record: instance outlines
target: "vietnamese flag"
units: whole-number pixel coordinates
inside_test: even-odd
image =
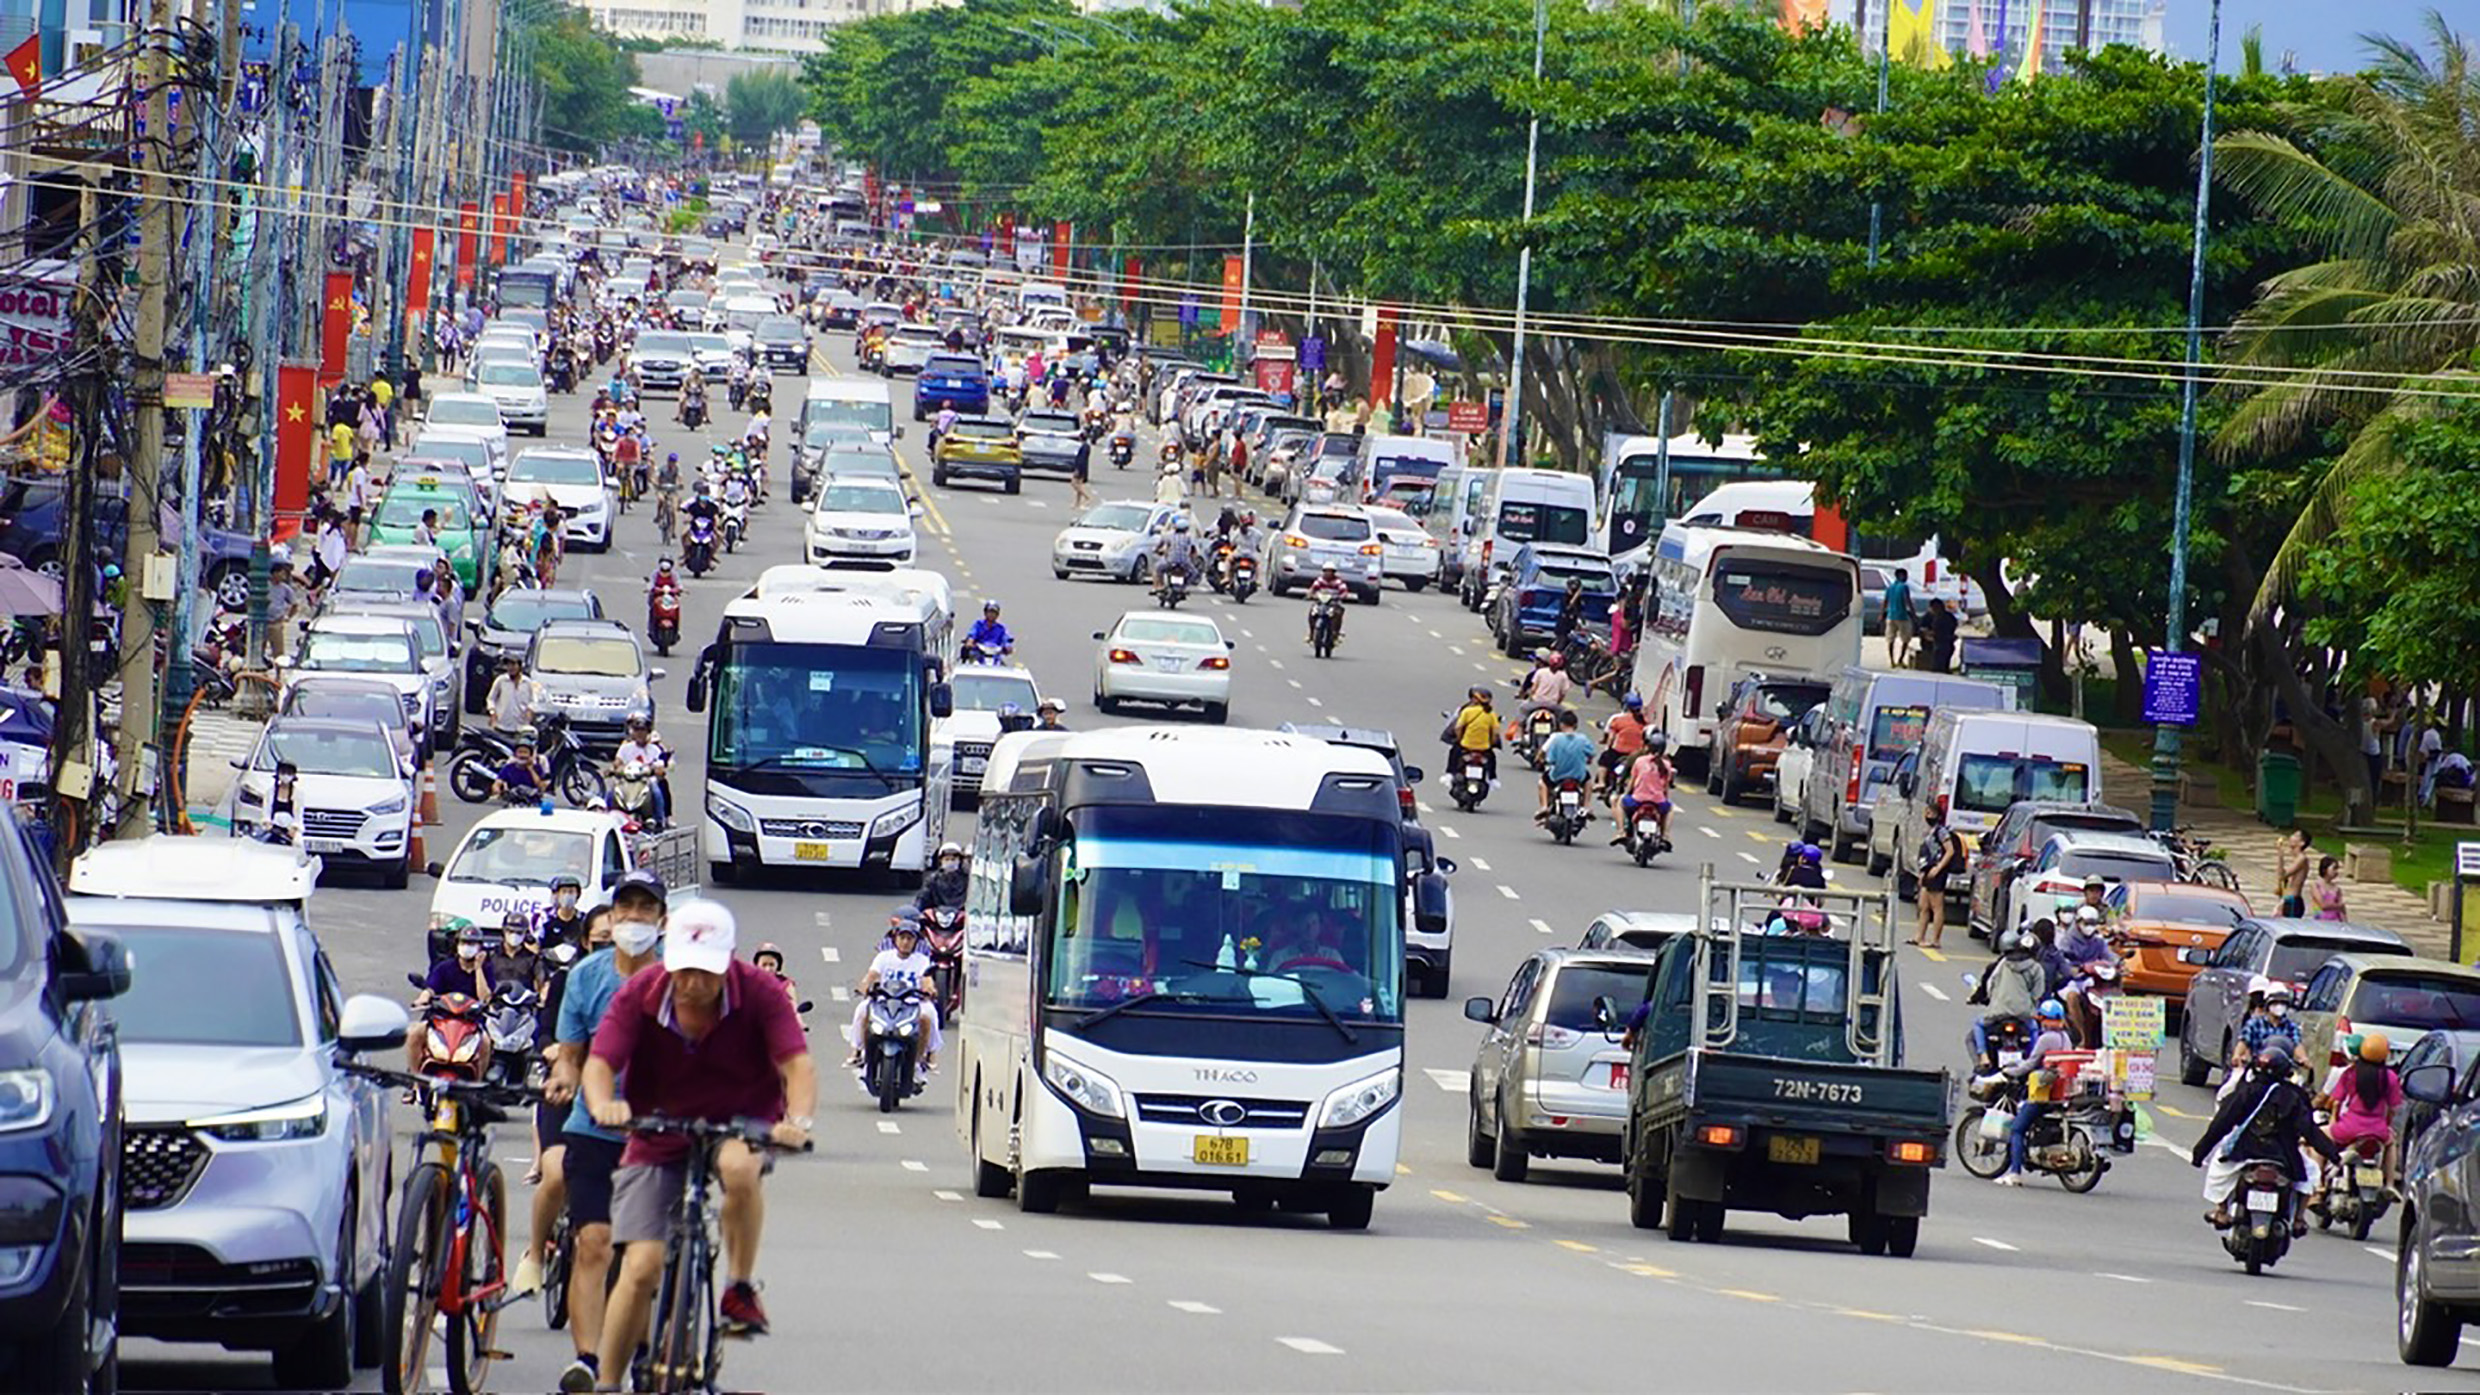
[[[469,288],[473,285],[479,223],[479,205],[471,200],[460,202],[458,220],[458,241],[456,251],[457,282],[460,287]]]
[[[1246,275],[1246,263],[1240,255],[1226,255],[1224,260],[1220,314],[1220,328],[1223,333],[1235,333],[1240,328],[1243,291]]]
[[[408,339],[418,339],[420,324],[426,313],[433,269],[434,228],[422,227],[414,231],[412,241],[412,258],[408,282],[404,289],[406,332]]]
[[[1131,256],[1126,259],[1121,292],[1121,299],[1124,307],[1133,308],[1138,284],[1142,278],[1142,261],[1139,257]]]
[[[1070,258],[1072,225],[1066,221],[1056,221],[1054,227],[1054,237],[1052,262],[1054,274],[1064,280],[1069,268]]]
[[[1377,327],[1372,358],[1370,402],[1373,409],[1386,406],[1392,401],[1398,337],[1397,310],[1381,304],[1377,309]]]
[[[276,467],[272,496],[273,540],[282,542],[301,530],[308,504],[312,462],[321,437],[316,369],[307,365],[284,364],[279,367]]]
[[[513,173],[509,209],[512,225],[521,224],[524,217],[527,189],[527,176],[525,171],[521,169]]]
[[[500,266],[504,260],[504,239],[507,226],[509,197],[506,193],[491,195],[491,220],[489,228],[486,259],[493,266]]]
[[[322,349],[319,375],[322,382],[333,382],[343,377],[346,370],[348,344],[353,321],[353,273],[349,271],[330,271],[326,274],[322,310]]]
[[[41,85],[41,36],[39,31],[30,33],[21,43],[8,51],[4,60],[9,73],[16,81],[22,94],[30,93]]]

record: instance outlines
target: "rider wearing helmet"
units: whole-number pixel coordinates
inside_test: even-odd
[[[2277,1040],[2266,1045],[2254,1058],[2252,1069],[2236,1070],[2213,1119],[2192,1150],[2191,1163],[2207,1170],[2202,1197],[2213,1205],[2206,1218],[2218,1228],[2230,1224],[2227,1203],[2246,1165],[2263,1162],[2276,1164],[2293,1178],[2295,1191],[2304,1191],[2309,1183],[2299,1162],[2301,1146],[2313,1148],[2329,1162],[2340,1161],[2340,1149],[2315,1120],[2313,1102],[2294,1080],[2294,1047]]]
[[[969,657],[981,657],[984,650],[989,651],[994,662],[1013,654],[1014,639],[1001,619],[1001,604],[993,599],[984,601],[981,617],[971,628],[966,638],[965,649]]]
[[[856,989],[850,1036],[851,1053],[846,1060],[847,1067],[860,1067],[865,1044],[864,1023],[872,990],[883,987],[888,993],[898,995],[918,989],[923,993],[918,1005],[922,1027],[914,1041],[918,1069],[916,1079],[935,1070],[940,1041],[939,1015],[934,995],[929,992],[928,979],[932,969],[920,922],[900,914],[892,919],[887,944],[878,953]]]
[[[1606,796],[1615,795],[1618,776],[1644,746],[1647,730],[1644,718],[1642,697],[1630,692],[1622,699],[1621,710],[1604,723],[1599,763],[1602,774],[1601,791]]]
[[[533,938],[546,949],[554,943],[564,941],[583,947],[586,942],[586,913],[582,906],[582,881],[576,873],[563,871],[554,876],[549,887],[551,899],[539,912],[533,924]]]
[[[1534,711],[1548,710],[1554,713],[1565,709],[1572,691],[1572,684],[1564,671],[1564,658],[1553,650],[1543,649],[1536,652],[1536,666],[1527,674],[1521,689],[1522,713],[1528,720]]]
[[[1351,589],[1341,578],[1336,564],[1330,561],[1322,565],[1319,574],[1305,590],[1305,595],[1311,606],[1312,618],[1319,601],[1332,598],[1337,604],[1334,620],[1334,638],[1339,645],[1343,632],[1343,613],[1340,607],[1350,597]]]
[[[1669,848],[1668,827],[1672,810],[1671,789],[1677,772],[1667,753],[1668,738],[1665,733],[1655,730],[1647,735],[1645,746],[1628,768],[1621,783],[1621,794],[1613,801],[1612,812],[1618,830],[1610,840],[1613,846],[1625,842],[1632,825],[1632,812],[1642,804],[1654,808],[1662,847]]]
[[[2048,1097],[2056,1093],[2056,1073],[2045,1065],[2048,1055],[2073,1051],[2065,1005],[2055,998],[2042,998],[2036,1009],[2038,1025],[2031,1045],[2021,1060],[1998,1068],[1998,1076],[2027,1082],[2025,1098],[2015,1111],[2009,1134],[2008,1167],[1994,1180],[2000,1185],[2021,1186],[2027,1134],[2032,1124],[2045,1114],[2056,1112],[2057,1104]]]
[[[1970,1035],[1973,1052],[1984,1070],[1995,1069],[1988,1043],[1989,1028],[2010,1018],[2023,1023],[2030,1034],[2045,987],[2045,973],[2033,954],[2033,944],[2028,936],[2012,930],[1998,936],[1998,955],[1984,971],[1968,998],[1968,1002],[1987,1010],[1971,1024]]]
[[[965,898],[968,878],[966,849],[958,842],[950,839],[939,846],[930,869],[924,875],[922,884],[912,903],[912,908],[917,911],[961,912]]]
[[[2390,1063],[2391,1043],[2383,1033],[2371,1031],[2342,1038],[2339,1044],[2350,1053],[2350,1058],[2333,1069],[2323,1093],[2331,1102],[2333,1122],[2329,1132],[2338,1146],[2346,1150],[2364,1146],[2381,1155],[2389,1183],[2399,1163],[2393,1145],[2392,1121],[2404,1098],[2400,1081]]]
[[[1046,697],[1038,704],[1036,730],[1053,731],[1063,731],[1067,730],[1062,720],[1067,704],[1057,697]]]
[[[2232,1063],[2233,1072],[2244,1071],[2270,1045],[2281,1042],[2294,1056],[2299,1050],[2303,1039],[2301,1025],[2292,1015],[2294,1000],[2289,984],[2257,976],[2251,983],[2252,1010],[2240,1025]]]
[[[1197,547],[1189,518],[1184,513],[1175,519],[1171,530],[1158,536],[1154,550],[1153,566],[1159,591],[1165,579],[1176,572],[1192,588],[1197,578]]]
[[[1447,763],[1451,778],[1463,769],[1463,755],[1478,752],[1484,755],[1488,779],[1493,787],[1497,782],[1496,751],[1500,738],[1498,719],[1492,708],[1493,696],[1488,686],[1475,684],[1468,689],[1467,701],[1450,720],[1443,736],[1448,746]]]

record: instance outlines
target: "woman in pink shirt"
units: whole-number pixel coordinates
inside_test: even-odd
[[[2329,1088],[2334,1114],[2329,1136],[2347,1153],[2359,1142],[2374,1141],[2380,1145],[2389,1186],[2396,1172],[2392,1141],[2392,1120],[2404,1097],[2399,1077],[2389,1064],[2390,1042],[2382,1033],[2369,1032],[2359,1037],[2355,1059],[2338,1068]]]

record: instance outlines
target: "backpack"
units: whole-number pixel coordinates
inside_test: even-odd
[[[1917,858],[1917,869],[1924,874],[1937,865],[1955,839],[1953,832],[1942,825],[1932,829],[1924,836]]]

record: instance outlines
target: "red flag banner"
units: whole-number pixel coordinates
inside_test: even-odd
[[[29,33],[25,39],[6,54],[4,60],[9,73],[16,81],[22,94],[30,93],[41,85],[41,36],[39,31]]]
[[[509,195],[502,193],[491,195],[491,217],[489,226],[486,259],[489,264],[495,267],[504,263],[505,237],[508,221]]]
[[[1377,327],[1373,346],[1370,401],[1373,408],[1384,406],[1392,400],[1397,346],[1397,312],[1391,307],[1381,305],[1377,309]]]
[[[511,194],[509,202],[509,213],[513,227],[521,225],[525,215],[527,192],[527,173],[521,169],[513,172]]]
[[[1010,213],[1001,213],[999,217],[998,240],[1001,257],[1012,261],[1015,254],[1015,242],[1016,228],[1014,215]]]
[[[1143,267],[1141,259],[1133,256],[1126,259],[1121,291],[1122,307],[1133,308],[1139,285],[1142,279]]]
[[[478,203],[464,200],[459,206],[456,258],[457,283],[460,287],[470,288],[473,283],[480,220]]]
[[[326,274],[322,305],[322,347],[319,376],[320,382],[331,383],[342,378],[346,372],[347,350],[353,319],[353,274],[349,271],[331,271]]]
[[[1064,279],[1068,271],[1070,260],[1072,225],[1065,221],[1059,221],[1054,224],[1052,263],[1054,274]]]
[[[314,367],[288,364],[279,366],[276,468],[272,497],[273,537],[280,542],[300,531],[308,504],[312,463],[321,434],[318,421],[318,394]]]
[[[1234,333],[1240,328],[1242,297],[1247,264],[1240,255],[1225,255],[1223,267],[1220,330],[1224,333]]]
[[[414,230],[412,241],[412,257],[408,281],[404,293],[407,339],[418,340],[421,323],[425,316],[433,271],[434,229],[425,227]]]

